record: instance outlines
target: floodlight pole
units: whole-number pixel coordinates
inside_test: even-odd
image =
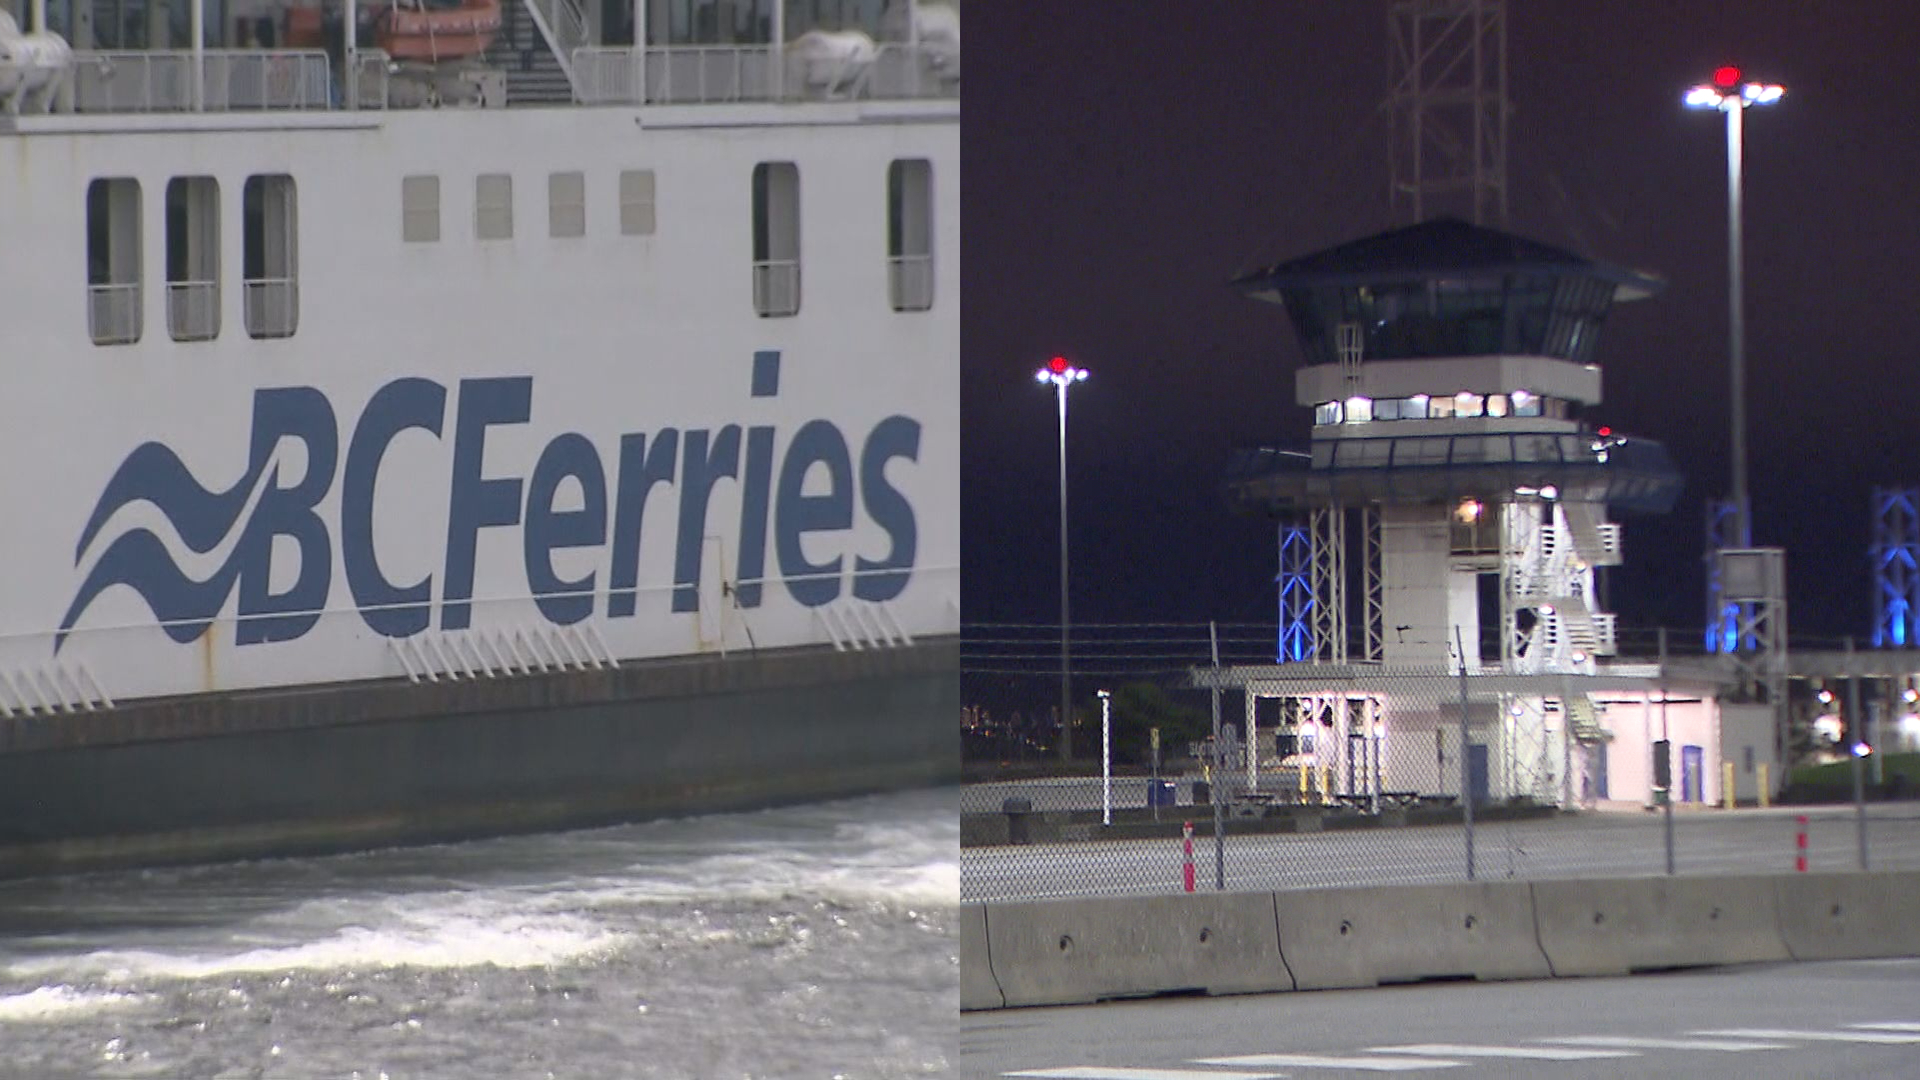
[[[1725,65],[1714,72],[1712,82],[1692,88],[1683,100],[1691,107],[1720,109],[1726,116],[1728,182],[1729,338],[1730,363],[1732,499],[1735,513],[1734,540],[1738,547],[1752,547],[1752,519],[1748,488],[1742,214],[1743,160],[1743,113],[1750,105],[1775,103],[1785,92],[1779,85],[1745,82],[1738,68]]]
[[[1071,763],[1072,754],[1070,677],[1068,503],[1066,458],[1067,405],[1068,389],[1072,384],[1087,379],[1087,370],[1071,366],[1063,357],[1055,356],[1047,365],[1036,372],[1036,380],[1056,387],[1058,408],[1059,517],[1060,539],[1060,616],[1061,650],[1060,691],[1061,761]]]

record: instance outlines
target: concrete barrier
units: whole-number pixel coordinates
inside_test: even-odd
[[[963,904],[960,909],[961,1009],[965,1011],[1002,1008],[1006,1001],[993,975],[987,932],[987,907],[982,904]]]
[[[1101,999],[1181,992],[1224,994],[1293,990],[1293,981],[1281,958],[1275,929],[1273,896],[1267,892],[1101,898],[996,904],[986,911],[986,938],[992,973],[1006,1006],[1090,1003]],[[963,969],[975,960],[973,952],[962,949]]]
[[[1300,990],[1363,987],[1428,979],[1468,977],[1483,980],[1545,978],[1553,974],[1536,936],[1531,895],[1526,883],[1460,883],[1372,888],[1348,888],[1282,892],[1274,896],[1281,953]]]
[[[1531,886],[1539,941],[1555,975],[1621,975],[1640,970],[1784,960],[1791,958],[1781,937],[1776,890],[1773,877],[1728,876],[1692,878],[1649,878],[1536,882]]]
[[[1776,878],[1781,933],[1786,947],[1795,960],[1851,959],[1896,956],[1920,956],[1920,872],[1904,872],[1798,874]]]

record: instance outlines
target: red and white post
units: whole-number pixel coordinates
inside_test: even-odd
[[[1183,842],[1184,850],[1183,877],[1184,891],[1188,893],[1195,893],[1195,867],[1193,855],[1193,824],[1190,821],[1183,823]]]
[[[1799,873],[1807,873],[1808,861],[1808,819],[1806,815],[1797,815],[1796,820],[1796,844],[1795,871]]]

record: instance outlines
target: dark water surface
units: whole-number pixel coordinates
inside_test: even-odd
[[[946,1074],[956,1055],[958,846],[957,793],[950,789],[763,812],[352,856],[93,875],[0,885],[0,1077],[327,1077],[399,1080],[421,1077],[623,1077],[860,1080]]]

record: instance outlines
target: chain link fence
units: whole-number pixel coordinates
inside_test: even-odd
[[[1070,730],[1059,725],[1058,644],[1035,628],[970,627],[964,644],[966,783],[962,793],[961,896],[968,902],[1198,890],[1264,890],[1450,881],[1872,869],[1920,869],[1920,802],[1878,801],[1903,789],[1905,765],[1841,763],[1828,773],[1862,769],[1858,804],[1791,806],[1771,804],[1782,783],[1770,711],[1719,704],[1710,685],[1688,682],[1659,665],[1616,664],[1590,676],[1309,664],[1274,666],[1272,628],[1133,625],[1075,631]]]

